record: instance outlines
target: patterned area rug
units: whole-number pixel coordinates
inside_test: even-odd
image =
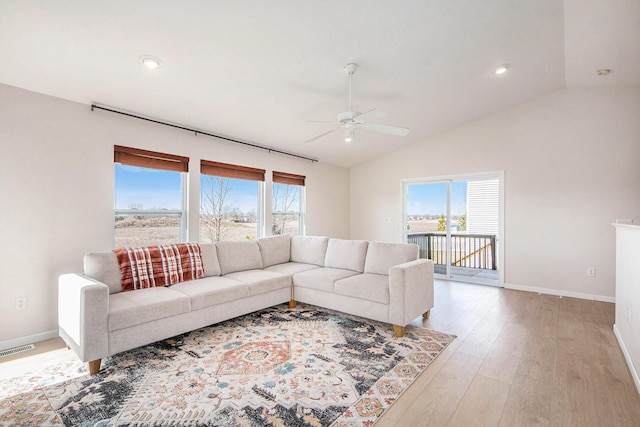
[[[295,310],[283,305],[260,311],[114,356],[103,361],[102,372],[92,377],[87,375],[44,386],[0,400],[0,425],[134,426],[371,426],[455,337],[419,327],[408,326],[404,338],[396,339],[389,325],[299,303]]]

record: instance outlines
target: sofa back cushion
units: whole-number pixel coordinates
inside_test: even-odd
[[[109,294],[117,293],[122,291],[121,280],[121,273],[116,256],[112,251],[108,252],[89,253],[84,256],[84,274],[97,280],[107,285],[109,289]]]
[[[291,255],[291,237],[288,235],[280,235],[260,239],[257,241],[260,251],[264,269],[273,265],[282,264],[290,261]]]
[[[263,265],[259,247],[257,241],[222,241],[216,243],[216,249],[221,272],[222,275],[228,274],[234,272],[256,269],[262,269]]]
[[[325,261],[325,267],[344,269],[355,271],[362,273],[364,269],[365,259],[367,252],[368,242],[361,240],[353,240],[329,239]]]
[[[364,273],[388,275],[390,268],[396,265],[415,260],[418,258],[418,245],[412,244],[387,243],[379,242],[370,242],[364,267]]]
[[[291,236],[291,261],[301,263],[317,265],[323,268],[325,259],[329,237],[313,236]]]
[[[218,260],[216,246],[212,243],[202,243],[200,244],[202,260],[204,268],[204,273],[205,277],[218,276],[221,274],[220,267]]]

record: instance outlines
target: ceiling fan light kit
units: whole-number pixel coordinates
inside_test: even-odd
[[[406,136],[411,129],[374,123],[372,122],[387,115],[385,113],[375,109],[363,113],[353,110],[352,101],[352,78],[358,67],[356,63],[349,63],[343,68],[349,77],[349,110],[338,114],[337,117],[337,122],[328,122],[334,124],[335,128],[305,141],[307,143],[314,141],[341,129],[346,129],[347,131],[345,138],[345,142],[349,143],[354,141],[358,142],[360,138],[359,130],[361,129],[389,134],[399,136]]]
[[[353,133],[354,132],[350,131],[346,133],[345,142],[348,143],[349,143],[353,141]]]
[[[504,64],[496,68],[495,73],[496,75],[500,75],[506,73],[510,67],[510,64]]]

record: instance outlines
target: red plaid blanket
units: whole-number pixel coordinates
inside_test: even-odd
[[[145,288],[170,285],[181,282],[204,277],[204,270],[200,246],[196,243],[182,243],[178,244],[150,246],[137,248],[119,248],[114,250],[121,272],[122,291],[128,291]]]

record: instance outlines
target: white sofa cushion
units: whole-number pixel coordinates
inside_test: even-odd
[[[328,237],[314,236],[292,236],[291,241],[291,261],[301,263],[317,265],[323,268],[326,254],[327,246],[329,239]]]
[[[300,287],[313,289],[328,292],[334,292],[334,284],[337,280],[353,276],[359,273],[350,270],[327,268],[320,268],[299,273],[293,276],[293,281],[294,287]],[[295,290],[294,292],[294,299],[295,297]]]
[[[286,262],[288,263],[279,264],[268,267],[264,270],[275,272],[292,276],[296,274],[301,272],[320,268],[319,266],[311,264],[307,264],[292,262]]]
[[[84,256],[84,274],[94,279],[107,285],[109,289],[110,294],[118,293],[122,291],[121,280],[121,271],[117,261],[116,255],[112,252],[101,252],[99,253],[89,253]]]
[[[344,295],[367,300],[384,304],[389,304],[389,276],[385,275],[371,274],[364,273],[336,281],[334,288],[335,294]]]
[[[329,239],[326,253],[325,262],[326,267],[350,270],[362,273],[364,270],[365,259],[367,252],[368,241],[360,240]]]
[[[222,241],[216,243],[216,249],[220,266],[221,275],[226,275],[235,272],[248,270],[259,269],[263,269],[262,259],[258,245],[256,241]]]
[[[200,243],[202,262],[203,260],[204,274],[205,277],[218,276],[221,274],[220,267],[218,260],[216,246],[212,243]]]
[[[153,287],[127,292],[121,292],[110,296],[109,301],[108,327],[109,331],[113,331],[153,321],[158,319],[171,317],[183,313],[190,311],[190,297],[180,292],[167,287]]]
[[[292,283],[291,276],[286,275],[270,271],[260,270],[249,270],[247,271],[243,271],[231,273],[225,276],[225,277],[245,283],[248,285],[249,296],[265,293],[284,288],[291,288]]]
[[[224,277],[213,276],[172,285],[171,289],[181,292],[188,296],[191,300],[191,310],[196,310],[210,306],[216,305],[246,297],[249,295],[248,286],[244,283]]]
[[[257,241],[263,261],[263,268],[265,268],[273,265],[285,263],[290,261],[291,253],[291,236],[287,235],[280,235],[260,239]]]
[[[369,244],[364,267],[364,272],[374,274],[389,275],[389,269],[396,265],[415,260],[418,258],[418,245],[412,244],[385,243],[379,242],[370,242]]]

